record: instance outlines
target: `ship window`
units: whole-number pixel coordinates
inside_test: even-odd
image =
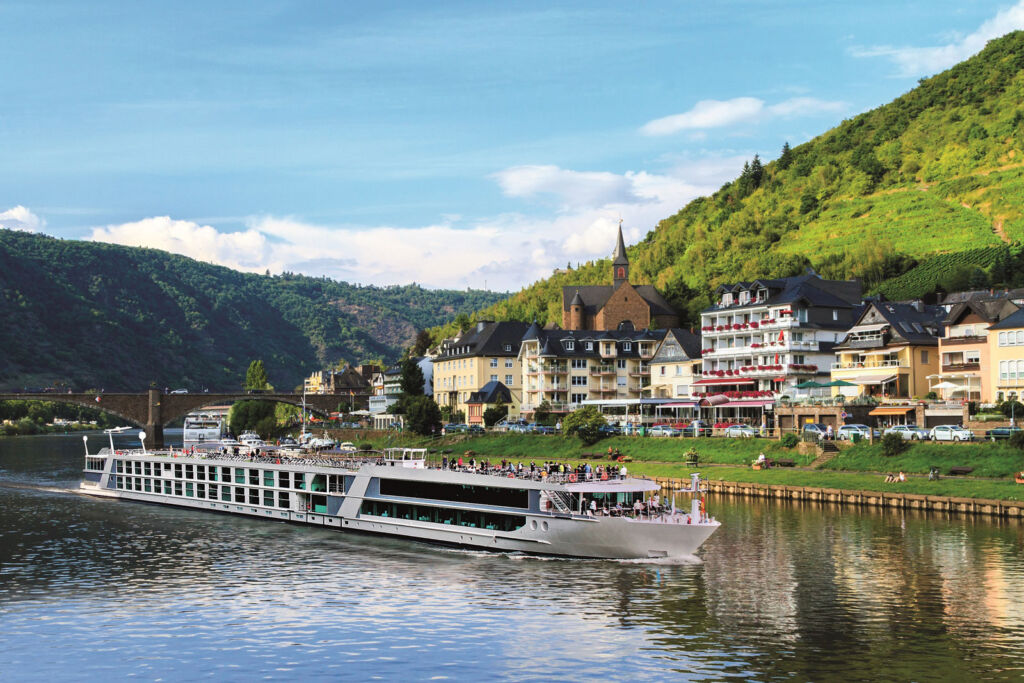
[[[174,467],[174,476],[179,479],[182,478],[182,466],[180,463],[176,463]]]
[[[226,482],[231,482],[231,467],[222,467],[221,474],[221,481]]]
[[[289,509],[290,505],[290,500],[289,493],[283,491],[278,493],[278,507]]]
[[[212,500],[216,500],[218,497],[218,485],[214,484],[210,484],[208,491],[208,499]]]
[[[194,497],[194,486],[192,482],[186,482],[185,487],[185,495],[188,497]]]
[[[148,479],[144,480],[144,490],[147,492],[151,492],[152,488],[152,480]]]
[[[272,507],[274,504],[274,495],[273,491],[264,490],[263,495],[263,505],[265,506]]]
[[[360,510],[361,514],[419,521],[440,524],[504,531],[513,531],[524,526],[526,522],[525,516],[470,510],[458,509],[375,500],[364,500]]]
[[[196,479],[201,480],[205,480],[206,476],[206,466],[200,465],[196,467]]]
[[[144,464],[144,472],[145,476],[152,476],[151,465],[151,463],[147,462],[145,463]]]
[[[208,471],[209,477],[208,477],[210,481],[217,481],[218,477],[217,476],[217,466],[209,466]]]
[[[259,489],[250,488],[248,491],[248,503],[258,505],[260,500],[259,493]]]
[[[242,487],[235,487],[234,494],[234,502],[239,503],[245,503],[245,489]]]
[[[269,487],[274,487],[274,475],[273,471],[268,470],[263,472],[263,476],[264,486]]]
[[[174,481],[174,496],[182,496],[182,481]]]
[[[510,488],[406,481],[394,479],[380,479],[380,495],[428,499],[489,505],[494,506],[528,508],[528,490]]]
[[[194,472],[194,466],[188,463],[185,467],[185,479],[195,479]]]
[[[201,498],[206,498],[206,485],[203,483],[197,483],[196,486],[196,497]]]
[[[224,502],[230,502],[232,497],[231,494],[231,486],[221,486],[221,500]]]
[[[248,483],[253,486],[259,486],[259,470],[255,469],[250,469],[248,473]]]
[[[234,480],[236,484],[245,484],[245,468],[236,468],[234,474]]]
[[[290,488],[290,473],[286,471],[279,471],[278,476],[279,488]]]
[[[172,486],[170,481],[164,481],[163,486],[163,493],[166,495],[171,495],[172,490],[171,486]]]

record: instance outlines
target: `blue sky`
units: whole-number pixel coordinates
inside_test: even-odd
[[[691,200],[736,176],[747,158],[775,158],[784,141],[797,145],[857,113],[889,101],[929,76],[977,52],[988,39],[1024,27],[1024,1],[832,2],[338,3],[252,2],[3,2],[0,7],[5,42],[0,74],[7,98],[0,112],[0,225],[64,237],[160,248],[247,271],[286,270],[362,283],[517,289],[560,267],[610,254],[619,216],[632,243]]]

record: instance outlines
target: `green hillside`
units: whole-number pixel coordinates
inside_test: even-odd
[[[506,296],[482,291],[430,291],[417,286],[359,287],[336,281],[291,275],[269,276],[247,274],[155,250],[66,240],[0,229],[0,388],[40,387],[63,381],[74,387],[139,390],[154,382],[159,386],[226,389],[239,388],[250,359],[263,358],[271,382],[283,390],[295,387],[307,373],[344,361],[357,362],[366,358],[397,359],[420,330],[442,323],[459,313],[476,310]]]
[[[689,321],[709,304],[715,286],[739,280],[797,274],[810,265],[825,277],[862,277],[868,291],[893,296],[919,296],[941,288],[1019,284],[1024,272],[1020,244],[1024,239],[1024,31],[993,40],[980,54],[930,79],[892,102],[851,119],[766,163],[755,157],[739,177],[709,197],[698,198],[660,224],[629,251],[634,281],[656,284]],[[509,299],[480,312],[477,317],[560,322],[560,285],[565,284],[611,284],[607,260],[535,283]]]

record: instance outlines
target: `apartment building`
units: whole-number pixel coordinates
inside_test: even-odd
[[[997,401],[1010,400],[1020,401],[1024,396],[1024,309],[1019,309],[988,328],[989,381],[992,388],[992,399]]]
[[[833,348],[855,322],[863,307],[860,281],[826,281],[814,273],[796,277],[765,279],[720,286],[716,291],[717,302],[701,313],[702,359],[702,378],[693,383],[707,390],[758,392],[766,396],[794,393],[796,383],[826,377],[834,359]]]
[[[663,330],[634,330],[628,322],[615,331],[543,329],[534,322],[523,336],[520,354],[523,394],[521,413],[525,416],[532,414],[545,399],[554,413],[571,412],[586,402],[625,405],[640,404],[644,389],[650,384],[651,372],[649,363],[665,335]]]
[[[509,390],[512,401],[510,415],[517,415],[522,397],[522,370],[520,362],[520,347],[523,336],[529,326],[525,323],[512,321],[502,322],[480,321],[472,328],[442,342],[437,356],[433,358],[433,391],[435,400],[441,408],[447,406],[468,415],[467,402],[472,394],[481,390],[489,382],[495,381],[503,383]]]
[[[989,328],[1019,309],[1006,297],[993,297],[986,292],[979,296],[974,296],[952,306],[945,320],[945,332],[939,340],[939,352],[941,360],[940,372],[932,377],[932,387],[944,398],[991,402],[995,396],[989,344]]]

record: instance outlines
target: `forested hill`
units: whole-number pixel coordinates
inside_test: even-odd
[[[240,388],[250,359],[264,359],[271,384],[290,391],[310,372],[343,361],[357,362],[369,357],[394,361],[415,339],[417,330],[441,324],[461,312],[477,310],[507,296],[481,291],[431,291],[418,286],[360,287],[336,281],[299,276],[267,276],[247,274],[160,251],[61,239],[0,229],[0,388],[41,387],[62,381],[77,389],[142,390],[154,382],[159,386],[220,389]]]
[[[739,177],[710,196],[694,200],[675,215],[662,220],[642,242],[628,249],[634,282],[654,283],[691,322],[709,304],[712,290],[721,283],[797,274],[810,265],[827,278],[863,277],[868,290],[896,299],[925,295],[933,290],[996,285],[1024,277],[1019,251],[1024,234],[1024,32],[1015,32],[993,41],[978,55],[936,76],[922,80],[916,88],[888,104],[857,116],[798,147],[764,151],[774,162],[752,159]],[[482,318],[560,322],[560,287],[564,284],[611,284],[609,261],[605,260],[538,282],[478,315]]]

